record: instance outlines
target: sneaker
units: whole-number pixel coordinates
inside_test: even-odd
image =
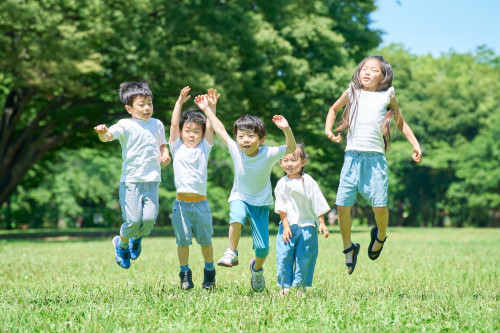
[[[202,286],[205,289],[210,289],[215,287],[215,279],[216,273],[215,269],[210,271],[204,268],[204,278]]]
[[[142,249],[141,243],[142,241],[142,235],[141,237],[136,240],[135,241],[132,237],[129,241],[129,245],[130,259],[135,260],[140,256]]]
[[[129,249],[123,249],[120,245],[120,236],[115,236],[113,239],[113,243],[115,250],[115,260],[117,264],[121,267],[127,270],[130,266],[130,254]]]
[[[263,267],[262,269],[258,271],[254,271],[253,267],[256,259],[254,257],[250,262],[249,266],[252,274],[251,282],[251,286],[253,290],[259,292],[264,290],[265,285],[264,271]]]
[[[229,247],[225,252],[223,258],[220,259],[217,263],[217,265],[222,266],[228,267],[232,267],[238,265],[239,263],[237,254],[235,254]]]
[[[280,296],[284,296],[289,295],[290,289],[291,288],[285,288],[281,289],[279,294]]]
[[[192,281],[192,271],[189,269],[188,271],[182,272],[179,273],[180,281],[180,285],[181,289],[186,290],[188,290],[194,288],[194,285]]]

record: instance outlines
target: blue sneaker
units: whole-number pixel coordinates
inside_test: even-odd
[[[129,249],[123,249],[119,244],[120,240],[120,236],[115,236],[113,239],[113,243],[115,250],[115,260],[119,266],[127,270],[130,266],[130,254]]]
[[[129,245],[130,259],[135,260],[140,256],[142,249],[141,243],[142,241],[142,235],[140,238],[136,239],[131,238],[129,241]]]

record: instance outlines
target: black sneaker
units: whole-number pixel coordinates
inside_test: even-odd
[[[202,286],[205,289],[210,289],[215,287],[215,277],[216,273],[215,269],[210,271],[205,268],[204,269],[204,280]]]
[[[180,285],[181,289],[186,290],[188,290],[194,288],[194,285],[192,281],[192,271],[189,269],[188,271],[182,272],[179,273],[180,281]]]

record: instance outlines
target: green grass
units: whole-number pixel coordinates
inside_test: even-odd
[[[252,257],[251,238],[244,236],[240,243],[240,265],[233,268],[217,268],[217,289],[211,293],[201,289],[203,262],[199,246],[192,245],[190,264],[196,289],[185,292],[178,288],[178,267],[175,239],[171,237],[152,237],[144,240],[142,257],[133,263],[129,270],[120,269],[114,262],[111,238],[71,240],[63,242],[19,240],[0,240],[0,332],[34,331],[117,332],[123,331],[244,332],[282,331],[299,332],[347,331],[380,332],[445,331],[449,332],[464,331],[495,332],[500,330],[500,229],[406,229],[390,228],[388,241],[379,260],[369,261],[366,252],[370,237],[368,228],[354,229],[353,239],[362,246],[356,270],[352,276],[347,275],[339,233],[332,233],[329,239],[320,238],[320,249],[313,286],[304,297],[294,292],[282,298],[276,285],[275,237],[271,237],[271,253],[265,266],[266,290],[260,294],[252,292],[249,285],[250,274],[247,264]],[[227,246],[227,237],[215,237],[214,242],[215,260],[219,258]]]

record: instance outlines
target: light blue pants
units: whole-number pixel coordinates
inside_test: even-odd
[[[283,225],[280,224],[276,242],[277,272],[278,285],[282,288],[290,288],[291,286],[300,287],[310,287],[312,284],[316,261],[318,253],[318,230],[316,226],[299,227],[298,225],[290,225],[292,236],[289,242],[285,244],[282,237],[283,233]]]
[[[175,201],[172,214],[172,224],[176,238],[176,242],[179,247],[183,247],[192,245],[192,237],[194,235],[198,244],[202,246],[208,246],[212,244],[213,228],[211,211],[207,200],[196,202],[192,202],[176,200]]]
[[[142,236],[149,235],[154,225],[158,215],[159,203],[159,196],[158,192],[159,186],[159,182],[120,182],[119,198],[124,222],[122,225],[120,233],[123,238],[133,238],[139,231]]]

